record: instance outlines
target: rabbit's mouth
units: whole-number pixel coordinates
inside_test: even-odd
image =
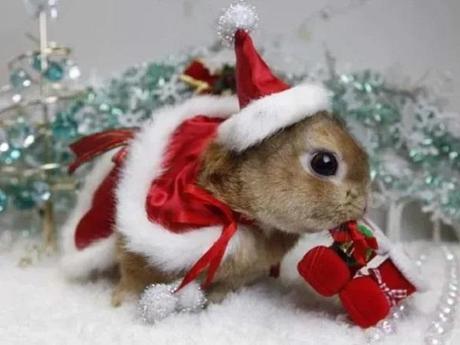
[[[282,210],[272,209],[268,211],[264,209],[263,212],[253,214],[253,218],[265,228],[276,229],[286,233],[298,234],[315,233],[334,228],[349,221],[360,219],[365,215],[368,207],[367,198],[364,196],[358,196],[353,199],[340,203],[331,203],[323,204],[319,202],[314,205],[294,207],[288,210]]]

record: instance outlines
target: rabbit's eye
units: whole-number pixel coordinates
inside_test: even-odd
[[[333,176],[337,173],[338,167],[338,162],[334,154],[330,152],[324,151],[319,151],[314,154],[311,158],[310,163],[311,169],[317,174],[323,176]]]

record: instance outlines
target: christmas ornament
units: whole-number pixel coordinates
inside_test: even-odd
[[[71,50],[48,41],[47,34],[47,15],[55,17],[57,13],[57,1],[28,0],[26,5],[32,16],[38,20],[40,35],[38,41],[39,49],[19,55],[8,64],[10,75],[10,85],[3,88],[0,97],[5,98],[7,102],[1,102],[0,113],[2,117],[0,143],[0,170],[2,174],[0,185],[3,194],[1,210],[5,210],[7,198],[11,207],[21,211],[37,209],[42,221],[43,246],[46,250],[55,248],[53,203],[59,200],[61,191],[74,191],[75,181],[67,175],[65,167],[70,157],[67,143],[78,135],[75,121],[67,116],[67,112],[59,110],[80,97],[83,91],[76,83],[78,66],[70,59]]]
[[[428,256],[433,256],[438,250],[442,252],[446,265],[446,277],[442,289],[443,291],[438,300],[438,304],[432,314],[432,321],[424,334],[424,344],[445,344],[451,335],[453,326],[455,323],[455,316],[451,312],[456,310],[459,302],[458,292],[458,282],[456,278],[458,271],[458,257],[452,250],[445,246],[425,249],[415,262],[420,269],[427,260]],[[380,322],[373,328],[367,329],[367,337],[369,345],[385,340],[386,336],[397,332],[398,324],[401,320],[407,316],[407,305],[403,302],[392,308],[388,318]],[[450,307],[446,309],[443,305],[444,300]]]
[[[0,189],[0,213],[1,213],[5,211],[7,207],[7,203],[8,201],[7,196],[4,191]]]
[[[329,64],[330,71],[324,82],[334,92],[333,107],[336,113],[346,120],[351,130],[365,145],[371,157],[372,176],[375,183],[374,198],[390,206],[417,200],[422,204],[422,210],[431,213],[433,221],[440,220],[448,224],[457,224],[459,217],[455,190],[460,176],[456,161],[456,149],[459,145],[458,139],[448,131],[445,112],[427,90],[420,88],[401,90],[387,82],[381,74],[371,71],[349,74],[338,74],[335,69],[333,60]],[[401,229],[400,218],[397,223],[392,225],[392,232]]]
[[[181,76],[181,80],[190,85],[198,94],[202,93],[223,94],[227,93],[231,94],[236,91],[235,78],[235,72],[233,67],[226,64],[222,66],[222,68],[217,71],[212,72],[205,62],[200,60],[193,60],[186,68]]]
[[[343,306],[353,321],[358,325],[365,328],[375,325],[389,314],[392,307],[399,304],[403,300],[416,291],[423,291],[427,288],[422,278],[418,278],[418,273],[404,254],[391,247],[392,246],[377,227],[372,233],[368,225],[359,224],[355,221],[352,221],[330,231],[335,243],[331,247],[319,246],[308,251],[298,265],[298,270],[301,276],[320,294],[324,296],[332,296],[338,294]],[[368,274],[364,275],[360,272],[377,254],[389,257],[376,267],[368,269]],[[388,323],[385,331],[390,331]],[[379,242],[373,235],[379,236]]]
[[[10,82],[13,87],[17,89],[29,87],[32,83],[31,78],[27,72],[22,69],[19,69],[12,72],[10,76]]]
[[[424,343],[427,345],[443,344],[447,342],[455,324],[455,314],[457,310],[459,301],[458,287],[459,285],[459,267],[458,258],[455,252],[444,246],[442,249],[445,261],[446,261],[446,274],[447,278],[432,320],[425,334]]]

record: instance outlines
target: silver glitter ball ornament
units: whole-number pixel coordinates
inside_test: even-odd
[[[244,1],[237,1],[229,6],[218,19],[218,35],[226,44],[231,45],[234,40],[234,35],[237,30],[243,30],[247,32],[251,32],[257,27],[259,19],[254,7]]]

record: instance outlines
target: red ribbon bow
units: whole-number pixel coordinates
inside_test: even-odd
[[[210,194],[204,190],[194,185],[189,185],[186,191],[189,195],[193,195],[196,200],[200,200],[204,204],[219,210],[221,214],[223,222],[223,229],[221,235],[216,241],[200,258],[186,274],[183,279],[177,290],[179,290],[198,277],[201,272],[208,268],[206,279],[201,287],[206,288],[211,284],[217,270],[223,258],[227,246],[237,229],[237,221],[238,215],[236,214],[225,204],[216,199]]]
[[[359,229],[356,221],[349,221],[336,228],[330,230],[330,233],[334,240],[340,244],[352,242],[352,253],[353,257],[359,265],[365,265],[367,261],[368,250],[374,250],[378,249],[378,245],[375,237],[368,237],[363,234]]]
[[[218,238],[207,251],[203,254],[186,274],[178,288],[178,290],[197,278],[207,269],[207,274],[202,288],[207,288],[212,281],[225,253],[228,243],[236,231],[240,215],[232,210],[228,205],[217,199],[197,184],[197,179],[201,164],[202,154],[214,137],[218,127],[224,119],[201,116],[196,116],[183,122],[176,130],[170,140],[163,162],[164,173],[152,182],[146,201],[146,209],[149,220],[162,225],[166,231],[181,233],[188,231],[200,231],[200,228],[209,226],[222,225],[222,232]]]
[[[229,242],[236,231],[238,222],[246,222],[226,204],[218,200],[205,190],[199,187],[196,182],[201,156],[223,119],[197,116],[183,122],[176,130],[170,140],[163,163],[164,173],[152,182],[146,201],[146,210],[149,220],[163,225],[166,231],[179,233],[207,226],[222,225],[222,233],[212,245],[198,260],[187,273],[177,289],[178,290],[197,278],[207,268],[207,275],[202,287],[206,288],[211,283],[222,260]],[[115,219],[115,190],[119,177],[119,168],[126,154],[126,148],[121,148],[114,157],[115,166],[94,193],[91,208],[80,220],[75,233],[75,241],[78,249],[83,249],[96,240],[108,237],[113,231],[113,219]],[[81,139],[70,147],[78,157],[68,168],[71,173],[82,164],[114,148],[124,146],[134,137],[134,131],[123,129],[97,133]]]

